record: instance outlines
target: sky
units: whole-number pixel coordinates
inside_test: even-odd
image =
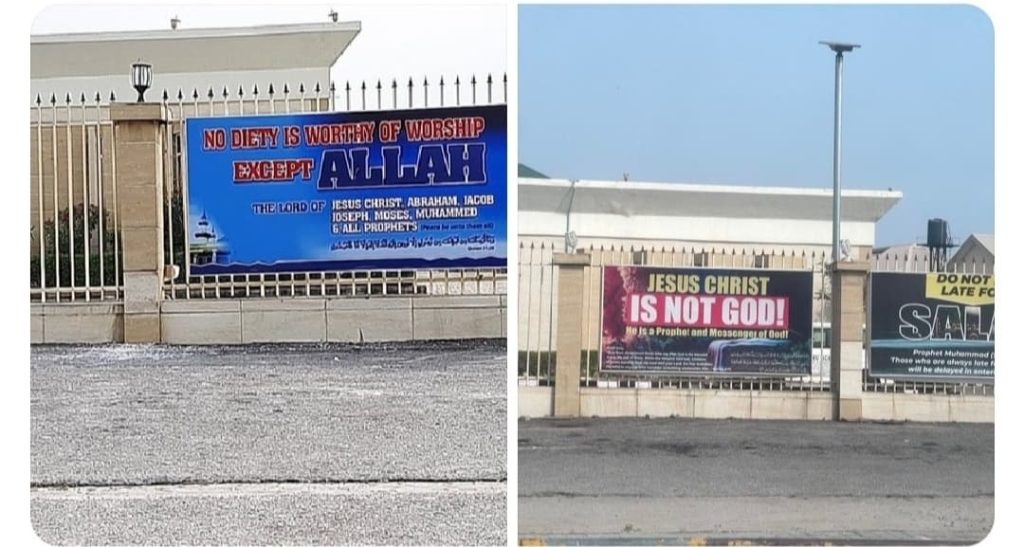
[[[34,19],[31,30],[32,34],[169,29],[171,17],[178,16],[180,29],[298,23],[328,22],[331,9],[338,11],[338,21],[360,21],[362,30],[332,69],[332,76],[337,82],[366,80],[372,86],[379,77],[389,82],[391,78],[406,79],[411,76],[420,84],[425,76],[433,82],[440,75],[449,83],[457,74],[464,78],[476,74],[480,77],[490,72],[499,80],[507,65],[507,8],[502,4],[476,5],[351,4],[346,1],[334,4],[260,5],[190,5],[158,4],[136,5],[54,5],[41,10]],[[468,43],[475,44],[471,49],[464,46]]]
[[[994,233],[993,70],[993,26],[985,13],[971,6],[615,6],[523,6],[519,7],[519,161],[553,177],[583,179],[644,181],[832,188],[832,168],[835,56],[819,40],[859,43],[862,47],[843,57],[842,180],[844,189],[895,189],[904,197],[877,225],[876,245],[924,242],[928,218],[947,218],[955,239],[964,239],[971,233]]]

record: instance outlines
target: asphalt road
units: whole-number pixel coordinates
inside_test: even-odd
[[[31,516],[36,533],[48,543],[251,544],[301,543],[306,544],[504,544],[506,540],[506,351],[502,341],[461,343],[340,346],[167,347],[163,346],[38,347],[32,348],[31,437]]]
[[[520,540],[550,543],[668,543],[750,541],[757,543],[973,543],[985,537],[993,523],[994,431],[991,424],[896,424],[665,419],[520,420],[518,468],[519,486],[518,524]]]

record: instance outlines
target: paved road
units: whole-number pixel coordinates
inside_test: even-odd
[[[909,542],[975,542],[985,537],[993,522],[993,426],[985,424],[865,424],[791,421],[580,419],[519,421],[519,536],[528,540],[538,538],[548,543],[688,542],[693,539],[770,541]]]
[[[36,347],[32,349],[32,521],[37,533],[49,543],[263,544],[284,543],[384,543],[505,544],[506,442],[505,348],[502,343],[468,342],[464,343],[345,346],[164,347],[160,346]]]

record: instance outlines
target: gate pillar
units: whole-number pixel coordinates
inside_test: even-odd
[[[581,355],[583,347],[583,332],[584,268],[590,265],[590,254],[575,254],[555,253],[552,258],[552,263],[557,267],[558,280],[556,364],[554,398],[554,417],[578,417],[580,413],[580,387]]]
[[[865,288],[869,264],[866,260],[834,263],[831,271],[832,297],[832,318],[831,366],[832,420],[857,421],[862,419],[863,364],[865,311],[866,305]]]
[[[167,116],[165,107],[158,103],[113,103],[109,111],[114,127],[115,176],[118,207],[117,211],[122,245],[122,264],[124,295],[124,341],[128,343],[156,343],[161,341],[160,304],[163,297],[164,244],[163,193],[164,183],[163,148],[164,132]]]

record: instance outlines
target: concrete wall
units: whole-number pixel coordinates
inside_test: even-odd
[[[687,390],[618,389],[582,388],[580,396],[580,415],[587,417],[646,417],[733,418],[760,419],[800,419],[825,420],[831,417],[831,399],[829,393],[811,392],[778,392]]]
[[[269,342],[365,342],[483,338],[507,338],[505,295],[488,296],[441,296],[358,299],[353,298],[180,300],[162,301],[160,311],[160,338],[164,344],[235,344]],[[119,304],[33,304],[31,319],[32,343],[98,343],[123,341],[123,307]]]
[[[893,421],[973,422],[994,423],[994,396],[912,394],[894,393],[862,393],[862,402],[863,420]]]
[[[832,417],[831,394],[827,392],[788,392],[687,390],[616,388],[580,388],[580,415],[584,417],[668,417],[767,419],[828,420]],[[990,423],[994,422],[994,398],[989,396],[904,394],[898,393],[863,393],[863,421],[973,422]],[[519,386],[518,391],[518,416],[533,418],[552,416],[554,391],[551,387]]]
[[[193,300],[164,301],[162,309],[162,339],[164,343],[185,344],[235,344],[265,342],[367,342],[480,338],[505,338],[507,334],[505,319],[505,296],[467,296],[405,297],[362,299],[293,299]]]
[[[520,386],[518,389],[518,417],[534,418],[549,417],[553,415],[554,407],[554,388],[549,386]]]
[[[102,303],[87,303],[31,304],[31,343],[59,344],[64,343],[103,343],[122,342],[124,338],[123,325],[123,308],[122,304]]]

